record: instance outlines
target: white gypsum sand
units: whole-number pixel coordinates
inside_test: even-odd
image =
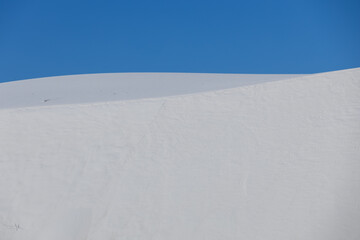
[[[155,74],[119,74],[83,75],[38,79],[0,84],[0,240],[93,240],[128,239],[181,240],[186,239],[317,240],[360,239],[360,92],[360,68],[341,71],[301,76],[287,75]]]

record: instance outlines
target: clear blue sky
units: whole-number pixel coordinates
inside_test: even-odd
[[[0,82],[40,77],[73,74],[115,72],[198,72],[221,73],[312,73],[360,67],[360,0],[246,0],[205,0],[130,0],[126,1],[58,0],[34,0],[30,1],[8,0],[0,0]]]

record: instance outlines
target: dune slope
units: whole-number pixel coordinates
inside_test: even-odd
[[[161,240],[194,239],[311,240],[360,239],[360,207],[360,68],[343,71],[311,75],[220,90],[173,96],[161,96],[156,98],[120,99],[116,101],[93,102],[47,106],[39,105],[11,108],[11,104],[0,110],[0,240],[61,240],[152,239]]]

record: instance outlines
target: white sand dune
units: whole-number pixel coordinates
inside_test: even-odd
[[[305,240],[360,240],[360,68],[341,71],[301,76],[261,75],[166,74],[124,74],[84,75],[48,78],[0,84],[0,240],[75,240],[140,239],[169,240],[198,239]]]
[[[114,73],[112,74],[89,74],[42,78],[4,83],[0,85],[0,108],[9,108],[66,104],[87,103],[114,101],[170,96],[218,90],[273,81],[288,79],[306,75],[292,74],[217,74],[200,74],[178,73]]]

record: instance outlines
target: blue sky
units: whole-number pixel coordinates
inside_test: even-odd
[[[236,0],[208,1],[191,0],[174,1],[168,0],[97,1],[55,0],[34,0],[30,1],[8,0],[0,0],[0,82],[40,77],[74,74],[114,72],[198,72],[221,73],[312,73],[360,67],[360,0],[281,0],[271,1],[251,0],[246,1]]]

